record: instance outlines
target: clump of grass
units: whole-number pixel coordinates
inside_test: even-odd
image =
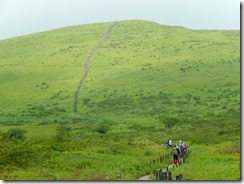
[[[89,178],[89,180],[105,180],[106,178],[106,177],[98,173],[92,173]]]
[[[220,151],[221,154],[240,154],[240,143],[229,143],[229,144],[223,147],[222,148]]]

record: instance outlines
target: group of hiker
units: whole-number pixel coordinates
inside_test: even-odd
[[[185,142],[179,141],[179,143],[174,145],[173,147],[173,141],[170,139],[166,141],[168,148],[171,148],[173,153],[173,162],[176,166],[179,162],[179,164],[183,163],[186,157],[187,151],[187,146]]]

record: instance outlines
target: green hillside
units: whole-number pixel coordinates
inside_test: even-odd
[[[212,154],[222,152],[227,144],[231,147],[223,153],[234,159],[235,167],[231,169],[234,173],[230,178],[216,174],[209,178],[213,180],[232,179],[240,179],[239,160],[240,140],[240,31],[218,30],[192,30],[182,27],[160,25],[153,22],[138,20],[92,24],[68,27],[0,41],[0,122],[2,134],[11,128],[21,128],[26,131],[27,141],[44,141],[39,144],[45,147],[50,144],[62,144],[54,141],[59,124],[71,127],[69,139],[70,145],[59,145],[64,149],[56,159],[58,168],[63,166],[58,159],[74,158],[74,154],[83,155],[85,163],[89,162],[88,166],[81,166],[79,176],[70,175],[66,173],[68,179],[107,179],[126,179],[133,180],[146,173],[151,172],[154,168],[144,165],[161,150],[160,144],[170,137],[176,142],[183,139],[197,148],[200,144],[202,150],[206,146],[218,145],[211,149]],[[49,178],[39,173],[35,176],[26,174],[31,170],[21,170],[21,165],[15,166],[25,173],[14,178],[15,174],[1,177],[7,179],[63,179],[59,173],[65,171],[45,171],[54,175]],[[133,163],[144,167],[145,169],[116,178],[116,174],[105,173],[114,169],[112,165],[120,170],[128,167],[120,163],[124,159],[123,163]],[[93,166],[91,161],[85,159],[88,153],[102,163],[98,169],[102,171],[99,176],[91,174]],[[74,111],[75,101],[75,93],[82,78],[87,72],[78,94],[77,111]],[[77,136],[86,149],[79,150],[74,140]],[[209,179],[207,174],[202,176],[188,176],[194,179]],[[144,162],[133,158],[148,155]],[[89,70],[85,66],[90,53],[92,55],[88,64]],[[42,164],[46,163],[45,169],[52,165],[43,159]],[[110,165],[105,159],[111,156],[113,161]],[[224,158],[222,164],[225,165],[226,155],[218,159]],[[0,161],[3,165],[2,170],[6,171],[5,165]],[[217,167],[214,161],[211,167]],[[115,147],[112,152],[110,145]],[[40,168],[45,168],[40,163]],[[144,143],[149,140],[150,144]]]

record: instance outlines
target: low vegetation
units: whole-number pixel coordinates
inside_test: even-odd
[[[89,65],[89,72],[80,90],[77,106],[77,113],[73,112],[75,93],[78,84],[85,71],[84,67],[85,61],[92,49],[98,45],[109,28],[114,23],[102,23],[69,27],[0,41],[0,97],[1,101],[0,118],[1,131],[0,136],[0,178],[4,180],[135,180],[144,175],[152,173],[154,169],[162,168],[173,161],[169,158],[162,163],[153,163],[154,159],[171,151],[164,148],[165,140],[171,138],[175,143],[181,140],[186,141],[192,151],[188,161],[182,166],[172,170],[173,176],[183,172],[185,179],[198,180],[240,180],[240,174],[240,31],[222,31],[190,30],[183,27],[166,26],[146,21],[135,20],[120,22],[114,27],[108,40],[95,52]]]

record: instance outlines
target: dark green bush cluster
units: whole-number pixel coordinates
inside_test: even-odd
[[[26,131],[22,129],[16,128],[12,128],[14,129],[9,129],[8,131],[4,132],[1,133],[1,139],[5,141],[12,140],[25,140],[26,138],[25,133],[26,135]]]
[[[97,132],[102,134],[106,134],[110,128],[109,126],[105,124],[102,124],[98,126],[95,130]]]
[[[16,168],[25,168],[36,165],[41,163],[48,158],[49,158],[49,153],[45,145],[46,144],[41,144],[39,143],[41,142],[37,141],[26,140],[26,135],[25,137],[26,131],[24,131],[26,130],[14,128],[16,129],[9,129],[8,131],[4,132],[1,133],[0,148],[0,165],[2,169],[18,167]]]

